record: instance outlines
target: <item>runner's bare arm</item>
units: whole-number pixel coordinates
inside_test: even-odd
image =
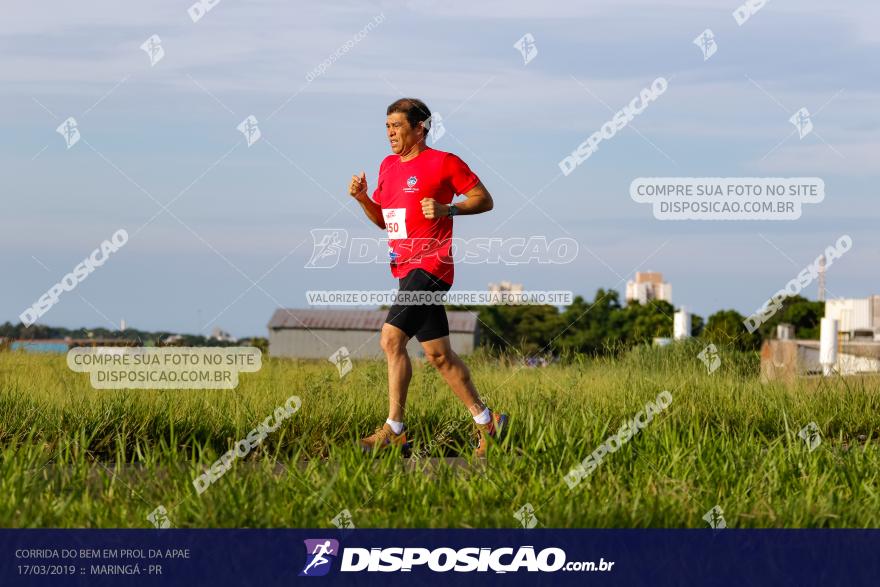
[[[457,215],[469,215],[478,214],[492,210],[494,204],[491,195],[480,181],[474,188],[463,194],[467,199],[456,204],[457,211]],[[448,215],[449,206],[442,204],[431,198],[425,198],[421,200],[423,212],[426,218],[430,219],[442,217]]]
[[[353,175],[350,183],[349,190],[350,195],[356,199],[363,209],[366,216],[381,229],[386,229],[381,207],[377,204],[369,197],[368,193],[366,177],[363,171],[360,176]]]

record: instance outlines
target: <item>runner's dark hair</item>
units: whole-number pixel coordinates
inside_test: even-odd
[[[415,98],[401,98],[389,105],[386,112],[386,116],[395,113],[403,113],[406,117],[408,122],[413,129],[419,128],[419,122],[425,122],[431,117],[431,113],[428,107],[422,100]],[[429,123],[424,126],[429,127]]]

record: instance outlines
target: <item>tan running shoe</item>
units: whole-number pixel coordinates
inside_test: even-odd
[[[488,445],[499,440],[508,420],[508,415],[504,414],[500,414],[490,411],[490,421],[486,424],[476,424],[477,429],[478,441],[474,456],[478,458],[483,458],[487,456],[488,449]]]
[[[400,435],[394,433],[390,425],[386,422],[371,435],[360,440],[359,443],[361,449],[364,453],[368,453],[390,447],[399,446],[404,454],[408,454],[410,449],[410,443],[407,442],[405,425]]]

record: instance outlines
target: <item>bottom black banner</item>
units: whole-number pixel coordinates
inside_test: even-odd
[[[205,585],[378,584],[389,585],[434,582],[469,584],[502,582],[506,584],[608,584],[694,585],[825,584],[876,585],[880,574],[880,530],[699,530],[485,529],[339,530],[317,529],[236,529],[92,530],[31,529],[0,531],[0,585]]]

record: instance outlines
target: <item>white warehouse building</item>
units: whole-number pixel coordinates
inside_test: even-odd
[[[354,359],[377,358],[384,356],[379,343],[379,335],[388,310],[336,310],[314,309],[280,309],[275,311],[268,325],[269,335],[269,356],[277,357],[327,359],[344,346],[348,350],[347,355]],[[456,353],[463,355],[472,353],[478,343],[479,330],[476,313],[462,311],[447,311],[451,344]],[[408,348],[411,357],[423,355],[419,342],[414,338],[409,341]]]
[[[869,332],[873,333],[874,338],[880,338],[880,294],[864,298],[844,298],[830,299],[825,302],[825,317],[838,320],[838,331],[853,336],[858,332],[866,334]]]

